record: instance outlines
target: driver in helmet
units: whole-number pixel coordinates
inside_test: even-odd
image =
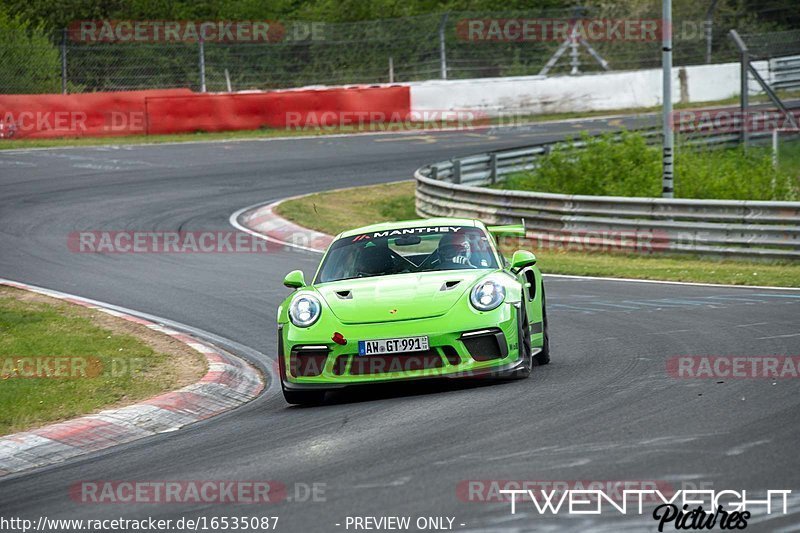
[[[438,251],[439,263],[445,268],[477,268],[470,263],[471,254],[471,245],[469,240],[465,234],[461,233],[448,233],[441,238],[438,247]]]

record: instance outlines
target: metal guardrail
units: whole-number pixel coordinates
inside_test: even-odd
[[[772,77],[772,87],[777,90],[795,90],[800,89],[800,56],[790,56],[786,57],[776,58],[770,60],[769,64]]]
[[[477,218],[489,224],[512,224],[524,217],[528,238],[536,241],[533,246],[595,250],[602,247],[619,251],[685,253],[756,257],[774,259],[800,259],[800,202],[749,201],[572,195],[496,189],[484,187],[500,181],[508,174],[535,168],[539,159],[564,140],[469,156],[424,166],[415,172],[417,213],[425,218],[439,216]],[[687,139],[689,143],[720,147],[739,142],[739,133],[697,136]],[[658,142],[657,132],[644,132],[650,142]],[[768,137],[769,133],[763,132],[750,137]]]

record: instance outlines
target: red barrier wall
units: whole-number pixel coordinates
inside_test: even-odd
[[[404,120],[410,112],[410,91],[408,87],[389,87],[337,88],[313,90],[296,90],[243,94],[198,94],[186,89],[78,94],[72,95],[0,95],[0,119],[4,119],[6,136],[9,122],[15,125],[14,138],[39,138],[179,133],[201,131],[221,131],[257,129],[261,127],[307,129],[317,125],[334,126],[353,124]]]
[[[280,91],[263,93],[147,97],[148,134],[205,131],[251,130],[263,127],[305,129],[318,125],[335,126],[358,123],[385,122],[394,116],[396,120],[403,120],[410,112],[410,92],[408,87],[343,88],[312,90]]]
[[[194,94],[188,89],[159,90],[91,93],[68,95],[39,94],[35,95],[0,95],[0,118],[3,122],[4,133],[7,137],[10,124],[14,130],[14,138],[42,138],[144,134],[146,121],[145,98],[158,96],[162,97]]]

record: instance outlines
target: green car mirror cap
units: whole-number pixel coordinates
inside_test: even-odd
[[[522,269],[536,264],[537,259],[534,253],[527,250],[518,250],[514,252],[511,261],[511,269]]]
[[[293,288],[301,288],[306,286],[303,272],[300,270],[294,270],[286,275],[284,279],[283,283],[286,287]]]

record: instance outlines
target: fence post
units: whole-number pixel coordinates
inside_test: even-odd
[[[226,69],[224,69],[224,73],[226,81],[227,92],[230,93],[232,92],[232,88],[229,71],[226,67]]]
[[[460,158],[452,160],[453,164],[453,184],[460,184],[462,179],[461,162]]]
[[[713,30],[714,23],[713,20],[714,11],[718,0],[712,0],[710,5],[706,13],[706,17],[704,23],[704,29],[706,44],[706,63],[711,64],[712,52]]]
[[[448,13],[446,13],[442,16],[438,31],[439,35],[440,55],[440,73],[441,79],[446,80],[447,78],[446,47],[445,44],[445,33],[446,25],[448,17]]]
[[[493,186],[496,182],[497,178],[497,154],[493,152],[490,155],[490,163],[489,161],[490,169],[490,182]]]
[[[391,55],[389,58],[389,83],[394,83],[394,71],[393,58]]]
[[[674,133],[672,125],[673,116],[672,93],[672,68],[673,64],[672,51],[672,5],[671,0],[663,0],[662,7],[662,20],[666,30],[662,37],[662,122],[663,133],[662,154],[662,198],[673,198],[674,194]]]
[[[62,94],[67,94],[67,50],[66,46],[67,36],[67,29],[63,27],[62,31],[61,48],[61,72],[62,90]]]
[[[745,151],[747,150],[749,139],[747,128],[747,117],[749,110],[749,91],[748,82],[749,60],[748,48],[735,29],[731,29],[729,35],[734,41],[740,52],[740,66],[741,70],[740,77],[740,90],[741,94],[740,99],[741,142]]]
[[[199,64],[200,80],[200,84],[201,92],[204,93],[206,92],[206,85],[205,62],[204,45],[204,41],[201,36],[198,41],[199,41]]]

